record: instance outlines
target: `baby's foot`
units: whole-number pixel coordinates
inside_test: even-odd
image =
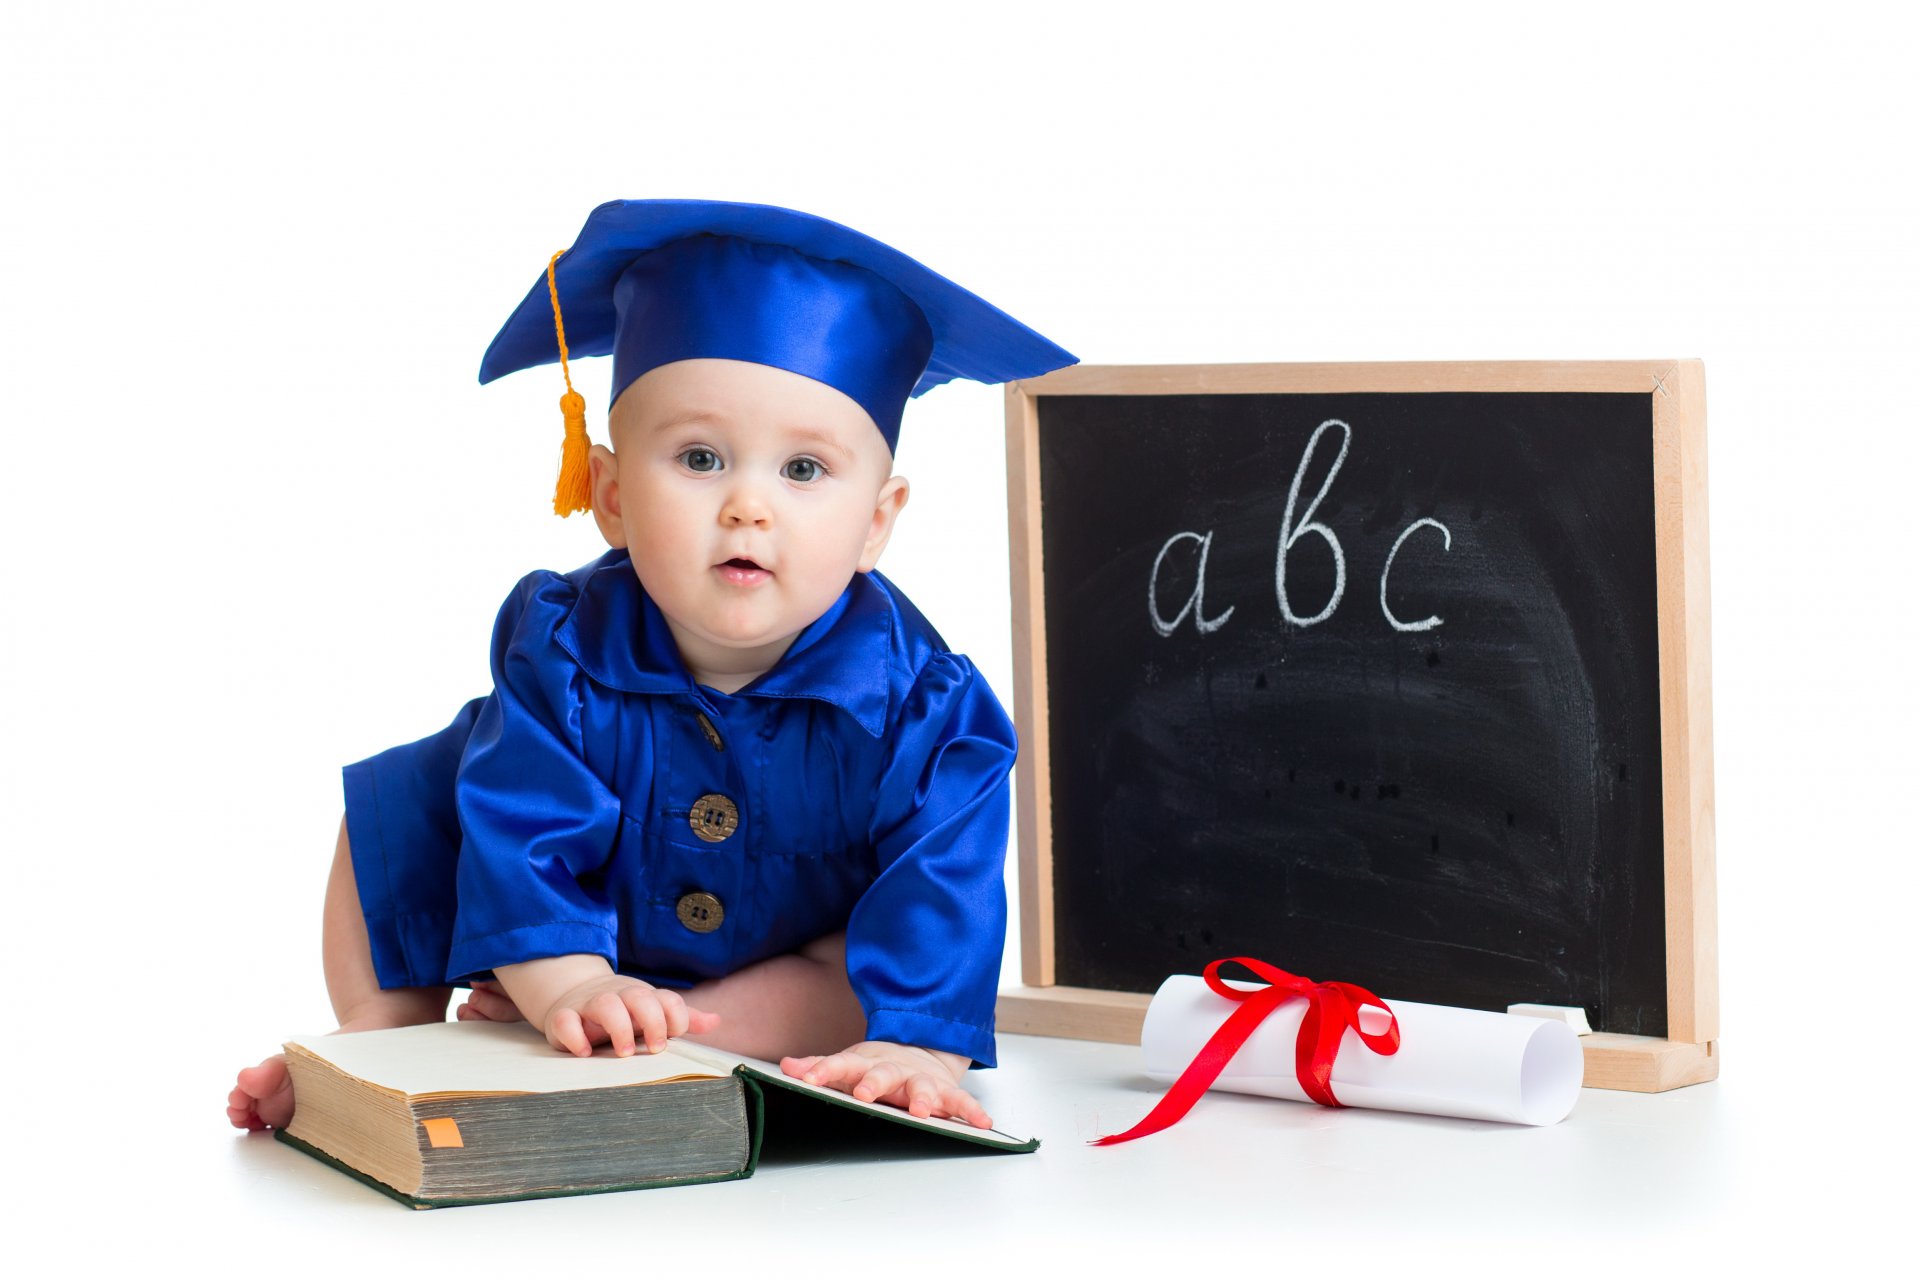
[[[230,1092],[227,1111],[230,1122],[236,1128],[251,1130],[285,1127],[294,1112],[294,1094],[284,1055],[274,1055],[256,1066],[238,1072],[236,1087]]]

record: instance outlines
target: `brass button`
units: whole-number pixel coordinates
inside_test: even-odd
[[[683,895],[677,902],[676,915],[682,925],[695,933],[708,933],[718,929],[724,921],[724,909],[718,898],[707,892],[693,892]]]
[[[732,799],[716,793],[708,793],[696,801],[689,816],[690,825],[697,836],[706,842],[720,842],[728,838],[738,827],[738,811]]]
[[[724,742],[716,728],[708,717],[702,712],[696,711],[695,717],[704,735],[712,748],[718,751],[725,751]]]

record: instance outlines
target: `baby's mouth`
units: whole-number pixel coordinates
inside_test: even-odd
[[[715,566],[726,581],[740,585],[750,585],[767,580],[771,576],[770,572],[749,558],[737,557]]]

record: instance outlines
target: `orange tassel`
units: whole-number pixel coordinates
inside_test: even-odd
[[[564,517],[576,512],[590,510],[589,469],[588,458],[590,441],[586,431],[584,398],[570,387],[560,400],[565,427],[560,469],[554,500],[554,513]]]
[[[591,509],[589,456],[590,440],[586,432],[584,398],[572,388],[568,366],[568,357],[560,304],[554,277],[555,264],[565,249],[550,257],[547,274],[560,360],[567,389],[560,401],[565,429],[559,474],[554,495],[554,513],[563,517]]]

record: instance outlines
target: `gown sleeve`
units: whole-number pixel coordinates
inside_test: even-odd
[[[879,873],[856,906],[847,927],[847,966],[852,987],[868,1016],[867,1037],[963,1054],[982,1067],[995,1065],[993,1017],[1006,925],[1004,865],[1009,825],[1009,777],[1017,746],[1014,728],[986,682],[966,658],[942,652],[931,659],[909,692],[895,728],[892,754],[878,786],[871,836]]]
[[[498,613],[490,655],[494,689],[476,718],[456,779],[456,806],[463,835],[457,867],[457,908],[447,978],[458,982],[502,965],[566,954],[598,954],[617,965],[616,916],[595,875],[608,861],[617,836],[621,809],[618,799],[585,762],[582,738],[583,699],[587,696],[587,676],[554,638],[577,594],[566,578],[538,572],[523,580]]]
[[[441,986],[447,982],[447,961],[454,920],[454,885],[461,836],[455,805],[455,777],[473,725],[486,699],[477,697],[465,705],[446,728],[416,742],[392,748],[343,769],[345,815],[353,870],[376,977],[382,989]]]

